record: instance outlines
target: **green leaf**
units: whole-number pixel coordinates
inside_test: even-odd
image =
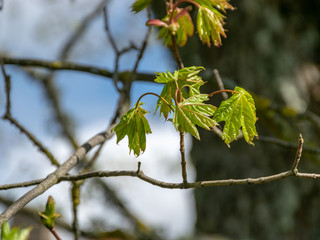
[[[4,222],[1,229],[1,239],[4,240],[27,240],[32,229],[32,227],[21,229],[17,227],[15,227],[11,229],[10,228],[9,224],[6,222]]]
[[[200,139],[199,133],[196,127],[196,125],[203,128],[207,130],[211,130],[215,126],[217,125],[216,121],[209,117],[215,113],[216,107],[212,105],[203,103],[203,102],[208,100],[208,94],[198,94],[200,95],[195,95],[179,103],[175,110],[173,119],[173,123],[177,130],[181,131],[188,132],[192,135],[198,139]]]
[[[160,29],[158,37],[163,39],[164,44],[168,47],[168,48],[172,46],[172,42],[171,35],[172,34],[176,36],[177,45],[181,47],[182,47],[186,44],[188,37],[192,36],[194,32],[194,26],[190,15],[188,11],[188,8],[176,8],[175,12],[174,13],[174,18],[177,18],[174,22],[166,27],[163,27]],[[169,20],[169,16],[167,15],[161,20],[164,22],[168,22]]]
[[[226,23],[224,22],[225,16],[221,12],[221,10],[224,14],[226,9],[235,9],[225,0],[193,0],[199,4],[198,10],[197,21],[197,28],[199,37],[201,41],[211,47],[211,40],[215,46],[221,46],[221,36],[226,37],[225,30],[223,26]]]
[[[55,221],[57,217],[61,219],[61,215],[55,212],[55,202],[52,196],[49,196],[47,201],[45,211],[43,212],[39,212],[40,218],[43,225],[50,229],[50,230],[54,228]]]
[[[237,86],[234,90],[237,92],[231,97],[227,100],[222,102],[217,110],[215,111],[213,119],[218,122],[225,121],[225,125],[223,131],[222,138],[228,146],[234,140],[238,137],[241,128],[244,135],[245,140],[250,144],[254,145],[252,141],[258,135],[256,131],[255,125],[257,118],[256,119],[255,105],[254,101],[251,95],[247,91]]]
[[[141,11],[147,7],[151,2],[153,0],[136,0],[131,7],[132,11],[136,13],[140,12]]]
[[[200,94],[199,88],[205,83],[200,76],[198,76],[199,72],[205,68],[202,67],[190,66],[192,67],[188,67],[175,71],[173,74],[169,72],[160,73],[156,73],[157,75],[155,82],[160,83],[166,83],[160,95],[163,98],[172,106],[174,102],[175,98],[175,94],[177,87],[181,90],[182,97],[181,101],[191,96],[195,95]],[[160,117],[162,113],[166,120],[169,114],[172,110],[166,103],[159,99],[157,103],[156,111],[160,108]],[[188,87],[188,92],[184,89]]]
[[[148,122],[145,116],[148,112],[141,107],[142,103],[141,103],[136,107],[131,109],[125,114],[121,117],[120,121],[117,126],[116,126],[111,130],[116,133],[117,137],[117,144],[126,136],[128,136],[129,145],[130,153],[132,149],[134,153],[137,157],[146,150],[146,134],[152,133]]]

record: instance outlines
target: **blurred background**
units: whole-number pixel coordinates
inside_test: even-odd
[[[220,48],[203,46],[196,35],[190,39],[184,48],[179,49],[185,66],[201,65],[206,68],[203,78],[207,81],[207,93],[218,88],[211,70],[218,69],[226,88],[233,89],[235,85],[243,87],[254,95],[257,109],[259,140],[255,140],[255,147],[249,146],[241,139],[231,144],[230,149],[215,134],[201,132],[201,142],[187,137],[187,149],[192,149],[187,160],[189,181],[199,180],[260,177],[288,170],[293,164],[299,132],[303,135],[306,144],[299,170],[307,172],[319,172],[320,105],[320,26],[320,1],[312,0],[307,2],[282,0],[276,2],[264,0],[230,1],[237,10],[228,12],[226,21],[227,37]],[[319,239],[320,186],[317,180],[291,178],[263,185],[221,187],[190,190],[170,190],[162,189],[134,179],[120,177],[105,180],[103,186],[94,180],[87,181],[82,188],[79,210],[79,226],[86,233],[104,233],[104,239],[285,239]],[[147,13],[134,14],[129,10],[133,1],[123,0],[119,1],[77,0],[67,1],[39,0],[4,0],[0,16],[0,57],[54,60],[64,57],[68,61],[100,67],[113,71],[116,56],[105,31],[102,7],[106,4],[110,30],[119,50],[133,44],[140,47],[148,29],[145,25]],[[55,105],[48,89],[37,76],[51,76],[51,88],[59,93],[58,104],[71,134],[79,145],[108,126],[117,104],[118,95],[110,79],[74,71],[51,72],[40,68],[24,69],[18,66],[6,65],[6,69],[12,80],[12,115],[43,142],[55,155],[59,162],[64,162],[73,151],[74,146],[59,123]],[[135,170],[138,161],[142,161],[142,170],[151,176],[169,182],[181,182],[179,155],[179,136],[171,126],[149,114],[153,134],[147,137],[147,151],[139,158],[129,155],[126,141],[116,145],[114,138],[106,145],[94,168],[106,170]],[[0,120],[0,184],[24,181],[44,177],[55,169],[39,151],[14,127],[7,122]],[[24,214],[38,218],[36,213],[43,210],[48,194],[53,196],[67,226],[63,225],[60,230],[63,239],[74,239],[67,229],[72,223],[71,183],[61,183],[51,189],[27,206],[30,211]],[[151,73],[178,69],[170,52],[157,37],[157,32],[154,28],[137,72]],[[131,90],[132,105],[146,91],[160,92],[162,87],[152,83],[139,81],[134,83]],[[29,189],[0,191],[1,210]],[[138,52],[132,50],[120,57],[119,71],[132,70]],[[165,9],[163,1],[152,1],[152,18],[161,18]],[[63,50],[80,25],[85,27],[67,54],[63,56]],[[0,108],[3,115],[5,106],[4,82],[0,86]],[[157,99],[148,96],[146,107],[152,114]],[[221,100],[217,97],[213,102],[218,105]],[[34,239],[48,239],[52,236],[41,238],[37,235]],[[32,220],[24,220],[26,226]],[[100,239],[92,234],[90,238]]]

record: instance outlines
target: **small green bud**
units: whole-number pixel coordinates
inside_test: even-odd
[[[39,212],[40,217],[42,224],[48,228],[50,230],[54,228],[55,220],[57,217],[60,218],[61,218],[61,215],[57,213],[55,213],[55,202],[52,196],[49,196],[47,201],[46,208],[44,212]]]

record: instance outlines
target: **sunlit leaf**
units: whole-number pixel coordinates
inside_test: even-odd
[[[156,76],[155,82],[166,84],[165,85],[160,95],[163,98],[172,106],[175,100],[175,94],[178,87],[181,92],[181,97],[182,97],[181,101],[189,97],[200,93],[199,89],[204,83],[203,79],[197,74],[205,68],[193,66],[192,67],[188,67],[175,71],[173,74],[169,72],[157,73],[157,78]],[[160,99],[159,99],[157,103],[156,111],[160,108],[160,117],[162,113],[166,120],[169,114],[173,110],[169,106]]]
[[[195,95],[179,103],[174,112],[173,123],[177,130],[181,131],[188,132],[192,135],[198,139],[200,139],[199,133],[196,127],[196,125],[203,128],[207,130],[211,130],[215,126],[217,125],[216,121],[209,117],[215,113],[216,107],[212,105],[203,103],[203,102],[208,100],[208,94],[198,94],[200,95]]]
[[[32,229],[32,227],[30,227],[22,229],[15,227],[11,229],[8,223],[9,222],[4,222],[1,229],[1,239],[4,240],[27,240]]]
[[[226,144],[228,145],[237,138],[239,134],[241,128],[245,139],[249,144],[253,144],[252,140],[258,136],[255,126],[256,120],[255,104],[253,99],[251,95],[243,89],[237,86],[234,90],[237,92],[232,95],[228,100],[222,102],[217,110],[215,111],[213,119],[218,122],[225,121],[222,137]]]
[[[127,113],[122,116],[118,125],[114,127],[112,131],[116,132],[117,138],[117,143],[119,143],[126,135],[128,138],[130,153],[132,149],[134,153],[137,157],[146,150],[146,134],[152,133],[148,122],[145,116],[148,112],[141,107],[142,103],[141,103],[135,108],[131,108]]]
[[[224,20],[225,18],[224,14],[226,9],[235,9],[225,0],[194,0],[199,4],[198,8],[197,23],[197,28],[198,34],[202,42],[207,45],[211,47],[211,40],[215,46],[221,46],[221,36],[226,37],[225,30],[223,26],[225,24]]]
[[[131,7],[132,11],[136,13],[140,12],[141,11],[147,7],[151,2],[153,0],[136,0]]]

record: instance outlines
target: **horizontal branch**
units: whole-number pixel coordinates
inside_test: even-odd
[[[290,170],[276,174],[263,177],[255,178],[235,179],[217,180],[201,181],[190,183],[186,182],[178,183],[172,183],[160,181],[144,174],[141,170],[141,164],[142,163],[138,162],[138,169],[135,171],[94,171],[86,173],[75,175],[56,175],[56,183],[63,181],[75,181],[87,179],[95,177],[113,177],[126,176],[135,177],[140,179],[153,185],[164,188],[175,189],[180,189],[197,188],[219,186],[243,185],[260,184],[274,181],[286,178],[292,176],[306,178],[316,179],[320,178],[320,174],[310,173],[298,173],[298,166],[301,159],[303,148],[303,143],[304,141],[300,133],[298,144],[297,153],[293,165]],[[0,190],[8,189],[12,188],[29,186],[44,182],[45,180],[40,179],[28,182],[4,185],[0,186]]]
[[[83,180],[91,178],[114,177],[135,177],[140,179],[151,184],[162,188],[177,189],[201,188],[204,187],[225,186],[238,185],[248,185],[261,184],[270,182],[278,180],[292,176],[303,178],[320,179],[320,174],[310,173],[303,173],[297,172],[296,174],[291,170],[268,176],[255,178],[234,179],[218,180],[199,181],[190,183],[171,183],[158,180],[153,178],[146,175],[140,170],[136,171],[132,170],[124,170],[120,171],[94,171],[86,173],[75,175],[68,175],[62,176],[58,178],[58,182],[65,181],[72,181]],[[16,188],[28,187],[31,186],[36,185],[44,181],[44,179],[38,179],[30,181],[12,184],[0,185],[0,190],[6,190]]]
[[[84,72],[109,78],[113,78],[113,72],[110,72],[109,70],[93,66],[62,61],[52,61],[40,60],[30,59],[8,58],[2,58],[4,65],[15,65],[23,67],[39,67],[57,71],[66,70],[77,71]],[[155,75],[146,73],[136,73],[135,78],[138,82],[139,81],[153,82]],[[131,81],[131,71],[126,71],[119,73],[118,77],[122,81],[126,82],[127,81]]]

